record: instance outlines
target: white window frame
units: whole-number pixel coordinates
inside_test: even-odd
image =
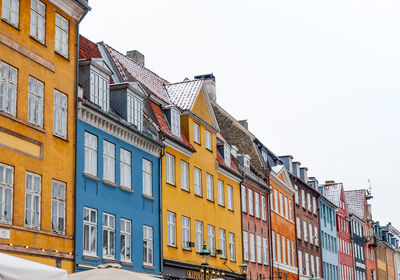
[[[45,44],[46,32],[46,5],[42,2],[38,0],[31,0],[30,11],[30,36],[38,41],[43,44]]]
[[[202,196],[202,182],[201,176],[202,178],[202,172],[200,168],[194,167],[194,183],[195,195],[203,197]]]
[[[12,115],[16,117],[17,88],[18,86],[18,69],[8,64],[1,60],[0,79],[0,110]],[[16,1],[14,0],[3,0],[3,4],[8,1]]]
[[[97,210],[92,208],[84,207],[83,210],[83,255],[87,255],[96,256],[97,254]],[[87,239],[89,243],[90,244],[85,244],[85,226],[89,227],[88,228],[88,232],[87,230],[88,235]],[[87,214],[88,219],[86,221],[85,218],[85,214],[86,210],[88,212],[88,216]],[[94,244],[94,247],[90,246]],[[85,249],[87,246],[88,250]],[[94,216],[91,214],[94,213]]]
[[[230,261],[235,261],[235,255],[236,257],[235,248],[235,237],[234,233],[229,233],[229,257]]]
[[[287,264],[286,253],[286,237],[284,236],[282,236],[282,263]]]
[[[202,247],[204,239],[203,234],[203,222],[195,220],[196,239],[196,252],[198,252],[202,251]]]
[[[221,251],[220,258],[226,258],[227,254],[226,256],[226,233],[224,229],[219,229],[219,246]]]
[[[66,183],[52,179],[52,202],[51,221],[52,231],[61,234],[65,234],[65,216],[66,188]]]
[[[276,241],[277,245],[277,260],[280,264],[282,262],[281,249],[281,236],[278,232],[276,238],[277,243]]]
[[[317,226],[314,226],[314,230],[315,244],[318,248],[319,246],[319,240],[318,236],[319,238],[318,230]]]
[[[291,243],[292,253],[292,266],[296,267],[295,260],[295,254],[296,252],[295,247],[295,243],[292,239]]]
[[[255,216],[256,218],[260,218],[260,196],[258,192],[254,192],[255,206]]]
[[[234,204],[233,191],[233,187],[229,185],[227,185],[227,203],[228,209],[233,211],[234,209]]]
[[[293,218],[293,201],[291,200],[289,200],[289,220],[293,222],[294,221]]]
[[[308,211],[311,212],[312,212],[312,206],[311,199],[311,195],[308,191],[307,193],[307,197]]]
[[[299,273],[300,275],[304,275],[303,264],[302,253],[303,252],[299,250],[298,253],[298,261]]]
[[[98,141],[97,136],[91,133],[85,131],[84,136],[84,143],[85,165],[84,172],[91,175],[96,176],[97,176],[97,143]]]
[[[180,115],[179,111],[175,109],[171,109],[170,113],[171,125],[171,133],[175,136],[180,138],[181,137],[180,128]]]
[[[274,208],[275,212],[277,212],[278,214],[279,210],[279,198],[277,189],[274,189]]]
[[[310,244],[314,244],[313,239],[314,239],[313,236],[313,228],[312,224],[309,224],[309,232],[308,230],[309,234],[309,240]]]
[[[231,167],[231,150],[230,146],[226,143],[224,143],[224,160],[225,164],[229,167]]]
[[[243,231],[243,257],[245,261],[249,261],[249,246],[248,233],[245,231]]]
[[[68,100],[67,95],[57,90],[54,90],[54,98],[53,119],[53,134],[65,139],[67,138],[67,106]]]
[[[263,264],[267,265],[269,264],[268,255],[268,239],[264,237],[262,238],[263,250]]]
[[[113,183],[115,182],[115,164],[116,158],[115,151],[116,149],[115,144],[110,142],[106,140],[103,140],[103,180],[106,180]]]
[[[127,121],[132,124],[136,126],[139,131],[142,131],[143,123],[143,101],[136,96],[136,95],[132,93],[128,90],[127,99]]]
[[[288,206],[288,199],[285,195],[284,199],[285,215],[284,215],[286,219],[289,219],[289,215],[288,211],[289,213]]]
[[[167,242],[168,246],[171,246],[176,247],[176,213],[175,213],[168,211],[167,212]]]
[[[256,262],[255,249],[255,237],[253,233],[248,234],[250,235],[250,261],[254,263]]]
[[[110,80],[108,75],[104,74],[98,69],[94,67],[90,67],[90,101],[94,103],[99,106],[102,110],[108,112],[109,110],[109,86]]]
[[[18,28],[19,26],[19,0],[3,0],[2,3],[2,19],[8,23]]]
[[[153,228],[149,226],[143,225],[143,247],[144,245],[143,252],[143,265],[148,266],[153,266],[153,259],[154,255],[153,248]]]
[[[248,212],[249,210],[248,214],[252,216],[254,215],[254,211],[253,192],[249,187],[248,190]]]
[[[182,248],[188,250],[190,250],[190,248],[189,244],[191,240],[190,233],[190,218],[185,216],[182,216]]]
[[[2,223],[11,224],[13,216],[13,198],[14,176],[14,167],[0,163],[0,197],[1,195],[0,204],[0,222]]]
[[[143,195],[145,195],[151,197],[153,196],[153,176],[152,178],[153,172],[152,170],[153,166],[152,161],[151,161],[144,158],[142,159],[143,173]]]
[[[304,189],[301,189],[302,202],[302,206],[305,210],[306,208],[306,198]]]
[[[109,258],[114,259],[115,257],[115,244],[116,246],[115,237],[115,215],[114,215],[107,213],[103,213],[103,219],[102,238],[103,244],[102,242],[103,254],[103,258]]]
[[[280,208],[279,206],[280,215],[283,216],[284,216],[284,211],[283,198],[283,194],[281,193],[279,193],[279,200]]]
[[[218,179],[218,204],[221,206],[225,206],[225,196],[224,187],[224,183],[223,181]]]
[[[172,155],[168,153],[166,153],[166,181],[168,184],[175,185],[175,157]]]
[[[41,211],[41,188],[42,176],[31,172],[26,172],[26,183],[25,206],[25,226],[29,228],[40,229]],[[37,202],[36,208],[34,205],[36,200]],[[35,184],[38,182],[38,185]]]
[[[257,262],[258,264],[262,264],[262,244],[261,237],[260,235],[256,235],[256,248],[257,258]]]
[[[303,221],[303,226],[304,240],[306,242],[308,242],[307,226],[307,222],[305,221]]]
[[[212,175],[208,173],[206,173],[206,194],[207,200],[212,201],[214,201],[214,187],[213,185],[214,179]]]
[[[265,196],[261,196],[261,206],[262,210],[261,214],[262,220],[266,221],[267,219],[267,211],[266,202],[266,198]]]
[[[131,189],[132,185],[132,180],[131,176],[132,170],[132,153],[124,148],[120,148],[120,185],[123,187]]]
[[[242,206],[241,204],[242,210],[242,212],[247,213],[247,191],[245,186],[243,185],[241,185],[241,200]]]
[[[213,150],[212,143],[212,136],[211,132],[210,132],[207,130],[205,130],[205,140],[206,148],[211,151]]]
[[[131,221],[126,219],[121,218],[120,221],[120,252],[121,260],[127,262],[131,262],[131,252],[132,248],[131,231]]]
[[[212,225],[208,225],[208,244],[211,256],[215,256],[215,227]]]
[[[275,233],[273,230],[271,235],[272,241],[272,246],[273,260],[276,261],[276,253],[275,238]]]
[[[316,199],[313,195],[312,199],[313,201],[313,214],[316,215],[317,213],[316,214],[317,208]]]
[[[200,125],[195,122],[193,122],[193,140],[195,143],[200,144],[201,142],[201,138]]]
[[[28,108],[28,122],[34,125],[38,126],[42,128],[43,126],[43,107],[44,87],[44,83],[37,79],[31,76],[29,76],[29,81]]]
[[[181,189],[188,191],[189,191],[189,164],[185,161],[181,160]]]
[[[310,276],[310,272],[309,259],[309,254],[307,253],[305,253],[305,262],[306,274],[304,275]]]
[[[55,51],[66,58],[68,58],[69,52],[69,21],[58,13],[56,13],[55,20]]]
[[[302,236],[301,229],[301,221],[299,217],[296,217],[296,221],[297,233],[297,238],[301,240],[302,239],[301,236]]]
[[[292,257],[291,250],[291,243],[289,238],[287,238],[287,264],[290,266],[292,266],[291,261],[291,255]]]

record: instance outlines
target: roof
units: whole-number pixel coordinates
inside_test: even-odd
[[[241,177],[240,172],[238,168],[232,159],[232,155],[231,158],[231,167],[227,166],[222,156],[218,151],[217,153],[217,160],[218,164],[236,175]]]
[[[97,44],[91,41],[85,37],[81,35],[79,35],[79,59],[85,59],[98,58],[102,58],[102,57]]]
[[[131,59],[104,43],[103,44],[106,50],[109,54],[111,58],[114,62],[118,70],[120,75],[124,81],[128,80],[124,72],[125,71],[135,79],[142,84],[152,93],[163,101],[169,104],[171,103],[168,96],[167,91],[164,85],[169,83],[168,81],[162,78],[150,70]]]
[[[185,80],[185,81],[177,83],[164,85],[168,94],[171,102],[182,110],[191,110],[196,100],[201,88],[203,84],[203,80]]]
[[[364,212],[365,204],[365,189],[362,189],[358,190],[344,191],[344,193],[346,200],[347,205],[350,211],[357,215],[359,218],[364,219],[365,215],[365,210]]]
[[[327,184],[322,186],[324,189],[324,194],[327,199],[328,199],[337,206],[339,206],[340,196],[342,187],[342,183],[337,183],[333,184]]]
[[[268,188],[268,186],[265,181],[250,170],[246,169],[240,165],[239,164],[239,169],[241,170],[244,175],[244,176],[249,178],[253,181],[258,183],[260,185],[266,187],[264,188]]]

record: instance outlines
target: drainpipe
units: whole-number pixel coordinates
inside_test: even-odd
[[[240,203],[241,207],[241,232],[242,248],[242,263],[246,262],[245,261],[244,258],[243,241],[243,229],[244,231],[243,224],[243,207],[242,203]],[[246,175],[245,175],[243,171],[243,178],[240,183],[239,188],[240,196],[240,200],[241,202],[242,195],[241,191],[242,189],[241,187]],[[242,278],[247,279],[247,275],[246,275]]]
[[[160,271],[161,277],[163,274],[163,232],[162,213],[162,159],[165,153],[165,147],[162,147],[161,156],[160,154],[159,161],[159,216],[160,232],[159,236],[160,252]],[[161,142],[165,139],[162,135]]]
[[[78,21],[76,27],[76,34],[75,45],[76,51],[75,55],[76,57],[75,61],[76,65],[75,70],[76,71],[75,76],[75,116],[74,120],[75,136],[74,150],[75,162],[74,174],[75,182],[75,188],[74,197],[75,195],[74,204],[74,221],[75,219],[74,228],[74,272],[76,267],[76,262],[75,241],[76,243],[75,236],[77,235],[76,230],[76,196],[77,174],[76,168],[77,164],[77,149],[78,135],[77,131],[78,115],[78,93],[79,59],[79,26],[81,22],[86,15],[90,11],[90,7],[81,3],[81,4],[85,9],[84,13]]]
[[[268,210],[268,217],[269,221],[268,223],[269,241],[269,248],[270,254],[269,252],[270,260],[270,277],[268,277],[272,280],[274,279],[273,274],[273,256],[272,231],[272,227],[271,225],[272,221],[271,216],[272,218],[271,211],[271,202],[272,190],[270,186],[270,174],[268,174],[267,177],[267,184],[269,189],[268,202],[269,205]]]

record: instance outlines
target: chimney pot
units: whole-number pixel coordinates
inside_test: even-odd
[[[145,64],[145,58],[143,54],[136,50],[130,50],[132,51],[127,51],[126,56],[130,58],[142,66],[146,65]]]
[[[204,81],[204,85],[206,89],[208,95],[211,100],[211,101],[216,102],[216,80],[214,75],[212,74],[214,73],[212,73],[208,74],[198,75],[194,76],[194,79],[202,80]]]

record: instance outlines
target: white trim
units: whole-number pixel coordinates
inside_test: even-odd
[[[298,274],[298,268],[296,267],[289,266],[285,264],[275,261],[274,262],[274,266],[275,268],[279,267],[279,269],[281,269],[291,273]]]
[[[70,1],[72,0],[67,1],[59,0],[49,0],[49,1],[68,15],[77,21],[81,19],[85,12],[85,9],[75,1]]]
[[[223,169],[219,166],[217,168],[217,172],[227,177],[237,183],[241,183],[241,178],[238,177]]]
[[[190,157],[193,153],[193,152],[187,149],[176,143],[170,139],[167,138],[163,140],[163,144],[167,145],[166,146],[171,148],[183,154],[188,157]]]
[[[285,167],[283,166],[281,170],[277,173],[276,172],[272,170],[271,174],[273,178],[275,183],[276,183],[281,187],[283,188],[288,192],[293,195],[297,192],[296,191],[294,188],[290,178],[289,177],[288,173]],[[278,176],[282,173],[283,170],[283,176],[285,179],[287,183],[283,182]]]

